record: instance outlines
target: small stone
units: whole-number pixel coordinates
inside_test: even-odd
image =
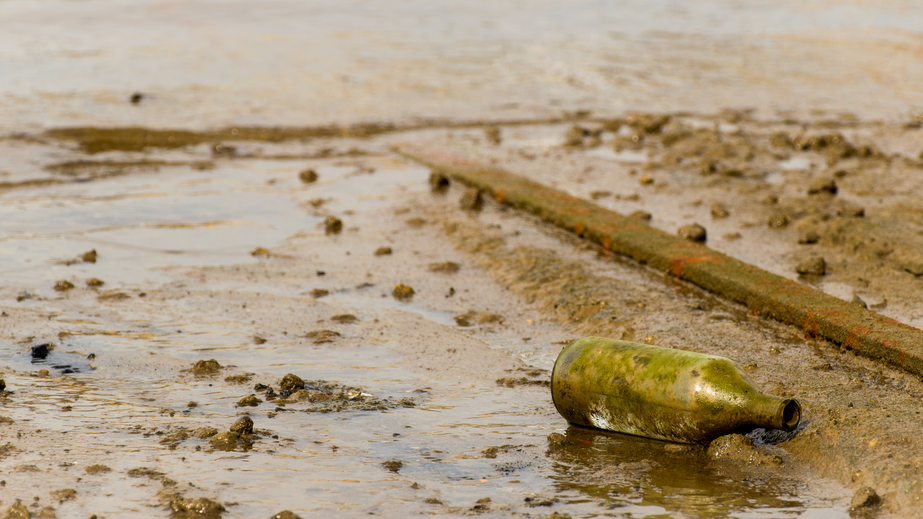
[[[333,216],[327,216],[324,222],[325,228],[325,234],[329,235],[332,234],[338,234],[342,231],[343,225],[341,220]]]
[[[113,469],[105,465],[99,464],[89,465],[89,466],[85,467],[86,474],[91,475],[95,475],[104,473],[109,472]]]
[[[231,425],[230,431],[235,432],[242,435],[249,434],[253,434],[254,426],[254,421],[249,417],[245,416],[240,418]]]
[[[2,392],[5,390],[6,386],[5,380],[1,379],[0,380],[0,392]]]
[[[53,347],[47,343],[45,344],[36,345],[31,347],[31,357],[34,359],[45,359]]]
[[[414,289],[408,285],[405,285],[401,283],[397,283],[392,291],[392,295],[395,299],[402,300],[407,300],[412,298],[415,293]]]
[[[433,192],[439,192],[441,193],[447,191],[450,185],[450,180],[444,175],[440,173],[436,172],[431,172],[429,177],[429,181],[430,187]]]
[[[94,277],[95,278],[90,278],[86,280],[86,285],[89,287],[93,288],[97,288],[102,286],[106,283],[104,281]]]
[[[270,519],[302,519],[300,516],[288,510],[284,510],[272,516]]]
[[[6,519],[30,519],[30,513],[27,507],[17,500],[7,511],[6,515]]]
[[[355,315],[351,314],[341,314],[330,317],[331,321],[333,321],[342,324],[351,324],[357,322],[359,319]]]
[[[818,232],[814,231],[806,231],[799,236],[798,243],[801,244],[814,244],[819,241],[821,236]]]
[[[383,246],[375,250],[374,255],[377,256],[391,255],[393,252],[391,247]]]
[[[329,291],[325,289],[323,289],[317,288],[319,289],[315,289],[311,290],[310,295],[311,297],[316,299],[329,295]]]
[[[305,338],[312,339],[314,344],[318,344],[331,343],[336,338],[341,336],[338,332],[330,330],[322,329],[324,330],[316,330],[309,332],[305,334]]]
[[[849,509],[851,511],[856,511],[873,508],[880,504],[881,500],[875,490],[867,486],[863,486],[856,491],[851,501]]]
[[[86,263],[96,263],[98,256],[97,251],[94,249],[86,252],[81,255],[81,260]]]
[[[483,206],[483,201],[481,191],[475,187],[469,187],[459,200],[460,207],[465,210],[474,211],[480,211]]]
[[[308,184],[313,183],[317,181],[319,177],[316,171],[312,169],[306,169],[299,172],[299,180],[304,183]]]
[[[60,280],[56,282],[53,288],[57,291],[62,292],[72,289],[76,286],[69,281],[65,280]]]
[[[284,376],[280,382],[280,386],[281,390],[290,391],[292,392],[306,388],[305,387],[305,383],[303,379],[296,375],[289,373]]]
[[[773,213],[768,220],[769,227],[774,228],[783,228],[788,226],[789,222],[789,218],[783,213]]]
[[[56,500],[60,503],[67,501],[76,499],[76,490],[69,488],[50,492],[52,500]]]
[[[642,175],[639,179],[639,183],[643,185],[650,185],[654,183],[654,179],[652,176],[646,175]]]
[[[237,406],[240,407],[250,406],[253,407],[258,406],[263,401],[257,397],[253,395],[249,395],[244,397],[238,401]]]
[[[835,195],[838,191],[838,187],[834,179],[830,178],[815,178],[810,183],[808,189],[808,194],[814,195],[815,194],[826,194]]]
[[[797,264],[795,271],[799,274],[806,275],[824,275],[826,272],[826,260],[822,257],[811,257]]]
[[[132,104],[138,104],[143,100],[144,96],[142,93],[136,92],[131,95],[129,99]]]
[[[240,439],[239,433],[228,431],[216,434],[209,439],[211,446],[217,450],[228,451],[236,450]]]
[[[219,519],[226,510],[222,505],[210,499],[202,497],[194,499],[185,499],[177,495],[171,500],[170,505],[173,517],[200,517],[204,519]]]
[[[714,203],[711,207],[710,211],[713,218],[717,218],[719,219],[723,218],[727,218],[730,214],[727,208],[723,205],[719,203]]]
[[[197,438],[204,439],[210,438],[218,433],[218,429],[211,427],[197,427],[193,432],[193,436]]]
[[[403,462],[399,460],[391,460],[382,462],[382,466],[389,471],[397,473],[403,466]]]
[[[252,341],[254,344],[259,345],[265,344],[268,341],[264,338],[259,336],[253,336]]]
[[[267,257],[270,255],[270,251],[268,249],[261,247],[257,247],[249,252],[249,254],[255,257],[263,256]]]
[[[690,241],[698,242],[702,242],[706,241],[707,233],[705,228],[698,224],[692,224],[680,227],[677,231],[677,236]]]
[[[645,221],[650,221],[652,218],[652,214],[646,211],[640,210],[636,210],[628,215],[629,218],[632,218]]]
[[[850,303],[857,306],[867,309],[868,307],[867,303],[858,296],[855,293]]]

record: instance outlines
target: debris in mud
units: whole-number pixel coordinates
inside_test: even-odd
[[[267,257],[270,255],[270,251],[268,249],[261,247],[257,247],[250,251],[249,253],[251,256],[258,257],[262,256]]]
[[[96,263],[98,256],[98,252],[94,249],[91,250],[84,253],[80,256],[81,260],[86,263]]]
[[[325,234],[329,235],[334,234],[338,234],[342,231],[343,225],[342,221],[340,219],[333,216],[327,216],[324,222],[325,230]]]
[[[780,456],[767,453],[757,448],[749,437],[741,434],[729,434],[717,438],[710,443],[706,452],[707,456],[711,458],[726,460],[744,463],[748,465],[779,465],[784,462]]]
[[[242,435],[246,435],[253,434],[254,430],[254,421],[249,417],[245,416],[240,418],[231,425],[230,430],[231,432],[235,432]]]
[[[218,434],[218,429],[211,427],[200,427],[193,430],[192,436],[201,439],[205,439],[209,438]]]
[[[710,212],[713,218],[719,218],[717,219],[727,218],[730,214],[727,208],[723,204],[715,202],[710,208]]]
[[[424,219],[419,217],[415,217],[408,219],[405,223],[409,226],[413,228],[419,228],[425,225],[428,222]]]
[[[470,211],[480,211],[483,206],[483,201],[480,189],[473,187],[469,187],[459,200],[459,204],[462,209]]]
[[[807,275],[825,275],[827,263],[823,257],[813,257],[803,260],[797,264],[795,269],[798,274]]]
[[[32,299],[36,296],[28,292],[21,292],[17,295],[16,300],[17,302],[21,302],[27,300]]]
[[[821,237],[819,233],[813,230],[809,230],[801,234],[798,239],[798,244],[814,244],[818,242]]]
[[[105,292],[107,293],[100,294],[97,298],[98,301],[111,301],[115,302],[132,298],[129,294],[122,292]]]
[[[702,242],[706,241],[707,237],[706,229],[697,223],[690,224],[680,227],[677,231],[677,236],[684,239],[695,242]]]
[[[341,314],[330,317],[331,321],[333,321],[342,324],[350,324],[354,323],[358,321],[358,319],[355,315],[351,314]]]
[[[281,390],[286,391],[294,392],[305,388],[305,381],[296,375],[289,373],[282,378],[280,382],[280,386]]]
[[[91,288],[97,288],[102,286],[106,283],[104,281],[94,277],[86,280],[86,285]]]
[[[146,467],[137,467],[139,468],[130,469],[127,473],[129,477],[138,478],[144,477],[154,479],[164,476],[165,474],[154,469]]]
[[[257,345],[261,345],[266,343],[267,341],[268,340],[260,336],[254,335],[252,338],[252,342]]]
[[[312,289],[309,293],[311,297],[316,299],[329,295],[329,291],[325,289],[318,288],[316,289]]]
[[[375,256],[378,256],[391,255],[393,251],[391,247],[384,246],[376,249],[374,253]]]
[[[239,407],[253,407],[257,406],[263,402],[263,401],[254,395],[249,395],[244,397],[238,401],[236,405]]]
[[[447,273],[449,274],[458,272],[460,268],[460,264],[451,261],[442,262],[432,263],[428,265],[428,270],[432,272]]]
[[[547,497],[535,496],[533,497],[528,497],[524,498],[525,505],[531,508],[543,506],[552,506],[560,500],[556,497]]]
[[[46,344],[35,345],[31,347],[31,357],[34,359],[44,359],[49,355],[50,350],[54,348],[50,343],[44,343]]]
[[[288,510],[284,510],[272,516],[270,519],[302,519],[301,517],[294,513]]]
[[[455,316],[454,319],[457,325],[461,327],[468,327],[476,324],[480,325],[489,324],[501,324],[505,321],[501,315],[471,310],[469,311]]]
[[[301,182],[308,184],[316,182],[319,178],[319,177],[316,171],[312,169],[307,169],[300,171],[298,177]]]
[[[96,475],[104,473],[111,472],[111,468],[105,465],[101,464],[88,465],[90,466],[85,467],[86,474],[91,475]]]
[[[27,507],[21,503],[22,502],[18,500],[7,510],[6,519],[30,519],[31,515]]]
[[[228,452],[238,450],[249,451],[252,447],[253,442],[248,435],[244,435],[233,431],[226,431],[214,435],[209,438],[209,443],[213,449]]]
[[[544,386],[550,386],[550,380],[546,379],[533,380],[525,377],[516,378],[508,377],[496,379],[496,384],[499,386],[504,386],[510,388],[523,385]]]
[[[816,178],[811,181],[808,187],[807,193],[810,195],[823,194],[835,195],[838,191],[838,186],[833,178]]]
[[[217,374],[223,367],[214,359],[209,360],[201,360],[197,361],[191,370],[192,373],[197,376],[208,376]]]
[[[192,499],[186,499],[177,494],[171,498],[169,506],[171,513],[171,519],[219,519],[226,510],[222,505],[210,499],[203,497]]]
[[[52,500],[56,500],[60,503],[67,501],[76,499],[76,491],[71,488],[61,489],[63,490],[51,491],[50,493]]]
[[[850,512],[868,512],[878,507],[881,502],[881,499],[878,495],[875,490],[867,486],[863,486],[858,489],[852,497],[849,509]]]
[[[341,336],[338,332],[330,330],[322,329],[324,330],[316,330],[306,333],[304,337],[312,340],[314,344],[318,344],[331,343],[336,338]]]
[[[770,216],[767,223],[770,228],[783,228],[788,226],[789,222],[788,216],[783,213],[775,213]]]
[[[395,286],[392,292],[393,297],[398,300],[408,300],[412,298],[415,293],[414,289],[410,286],[399,283],[395,285]]]
[[[502,141],[500,128],[496,126],[489,126],[484,129],[484,133],[486,140],[490,143],[494,145],[499,145]]]
[[[561,447],[567,444],[567,438],[562,434],[555,432],[553,432],[548,435],[547,440],[549,448]]]
[[[137,105],[138,104],[142,101],[145,96],[141,93],[140,92],[136,92],[130,95],[129,100],[132,105],[133,104]]]
[[[431,172],[429,176],[429,183],[430,187],[433,192],[442,193],[446,192],[450,186],[450,182],[448,178],[444,175],[440,173],[436,172]]]
[[[654,183],[654,179],[652,176],[648,175],[642,175],[639,179],[639,183],[642,185],[651,185]]]
[[[54,287],[53,287],[55,291],[64,292],[74,288],[76,286],[72,282],[65,280],[60,280],[55,283]]]
[[[11,455],[22,451],[10,443],[8,442],[4,445],[0,446],[0,461],[7,457]]]
[[[397,473],[403,466],[403,462],[399,460],[391,460],[382,462],[382,466],[389,471]]]

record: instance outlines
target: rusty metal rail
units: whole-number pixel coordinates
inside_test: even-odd
[[[881,361],[923,378],[923,331],[720,253],[704,245],[679,238],[585,200],[498,168],[476,162],[454,151],[405,145],[396,147],[398,153],[462,183],[478,188],[500,202],[536,215],[545,220],[600,245],[606,249],[632,258],[651,267],[692,283],[732,301],[745,305],[752,313],[802,328],[807,336],[823,338],[864,356]]]

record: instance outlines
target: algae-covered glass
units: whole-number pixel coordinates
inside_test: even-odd
[[[600,337],[586,337],[573,342],[560,353],[553,369],[551,388],[554,406],[569,423],[664,440],[687,443],[706,443],[721,435],[761,428],[793,431],[800,421],[801,409],[797,400],[782,398],[762,392],[736,363],[727,358]]]

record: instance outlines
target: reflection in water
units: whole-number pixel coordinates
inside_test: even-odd
[[[760,515],[760,510],[775,515],[797,515],[811,505],[796,496],[803,495],[796,481],[759,468],[719,463],[708,458],[703,446],[681,445],[575,426],[569,426],[563,443],[550,445],[547,455],[553,462],[553,477],[559,491],[574,490],[610,509],[645,507],[661,507],[666,513],[676,512],[695,517],[722,517],[746,511],[748,516]]]

